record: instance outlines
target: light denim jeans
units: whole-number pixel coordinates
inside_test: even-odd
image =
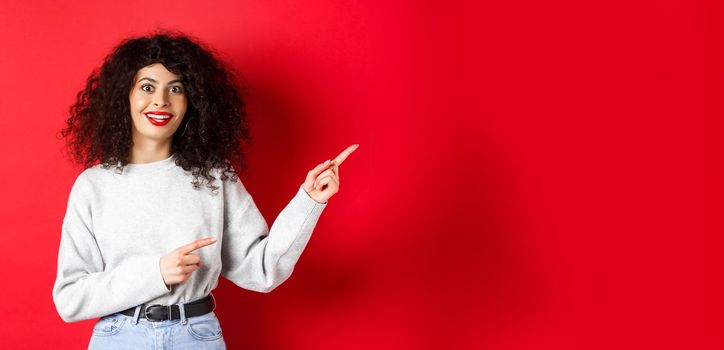
[[[204,315],[186,318],[183,307],[179,303],[181,320],[149,321],[140,315],[140,306],[136,307],[134,316],[128,316],[121,313],[117,313],[105,316],[99,319],[94,326],[88,349],[145,349],[152,350],[171,349],[175,350],[194,349],[226,349],[220,324],[216,314],[212,311]]]

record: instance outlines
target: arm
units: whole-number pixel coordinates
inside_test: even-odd
[[[295,265],[304,249],[321,214],[327,203],[319,203],[312,199],[301,186],[286,207],[282,210],[269,230],[266,222],[256,206],[252,198],[240,181],[230,182],[225,186],[225,221],[222,248],[222,275],[240,287],[259,292],[269,292],[286,280],[291,274]]]
[[[73,322],[102,316],[124,310],[170,292],[163,281],[159,264],[160,256],[137,257],[129,258],[113,270],[106,270],[102,254],[92,231],[92,213],[90,203],[93,189],[82,173],[74,184],[70,194],[66,213],[63,222],[58,257],[57,277],[52,292],[54,303],[59,314],[65,322]]]

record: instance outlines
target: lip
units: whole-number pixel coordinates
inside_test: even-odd
[[[173,117],[173,114],[167,112],[157,111],[153,111],[145,113],[147,120],[152,124],[156,126],[163,126],[168,124]],[[165,120],[159,121],[158,121],[152,118],[151,116],[169,116],[171,117]]]

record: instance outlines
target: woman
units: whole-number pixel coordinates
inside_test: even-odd
[[[77,178],[70,193],[60,241],[57,276],[53,289],[53,300],[63,321],[70,322],[100,317],[93,330],[89,348],[149,348],[161,346],[177,349],[225,348],[221,327],[214,311],[216,304],[211,294],[220,274],[242,288],[268,293],[289,277],[330,197],[339,190],[339,166],[358,145],[351,146],[334,159],[319,164],[309,171],[293,198],[278,216],[270,230],[232,165],[245,166],[239,143],[251,141],[242,99],[229,71],[208,50],[183,35],[162,33],[149,37],[126,39],[107,57],[100,70],[89,77],[85,89],[80,92],[62,133],[73,156],[85,169]]]

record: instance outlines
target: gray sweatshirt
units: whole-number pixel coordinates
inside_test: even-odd
[[[87,169],[78,176],[70,192],[67,209],[63,222],[58,257],[57,276],[52,292],[54,303],[61,318],[67,323],[104,316],[146,303],[168,305],[193,301],[208,295],[217,285],[220,274],[242,288],[260,292],[270,292],[288,278],[306,245],[326,203],[319,203],[312,199],[301,186],[288,204],[280,213],[270,229],[241,181],[219,180],[219,170],[214,170],[218,191],[215,195],[204,185],[197,191],[191,185],[193,177],[175,164],[176,155],[167,159],[145,164],[128,164],[122,173],[96,166]],[[177,248],[207,236],[215,236],[218,242],[191,252],[200,256],[202,265],[184,282],[166,287],[160,269],[160,259]]]

